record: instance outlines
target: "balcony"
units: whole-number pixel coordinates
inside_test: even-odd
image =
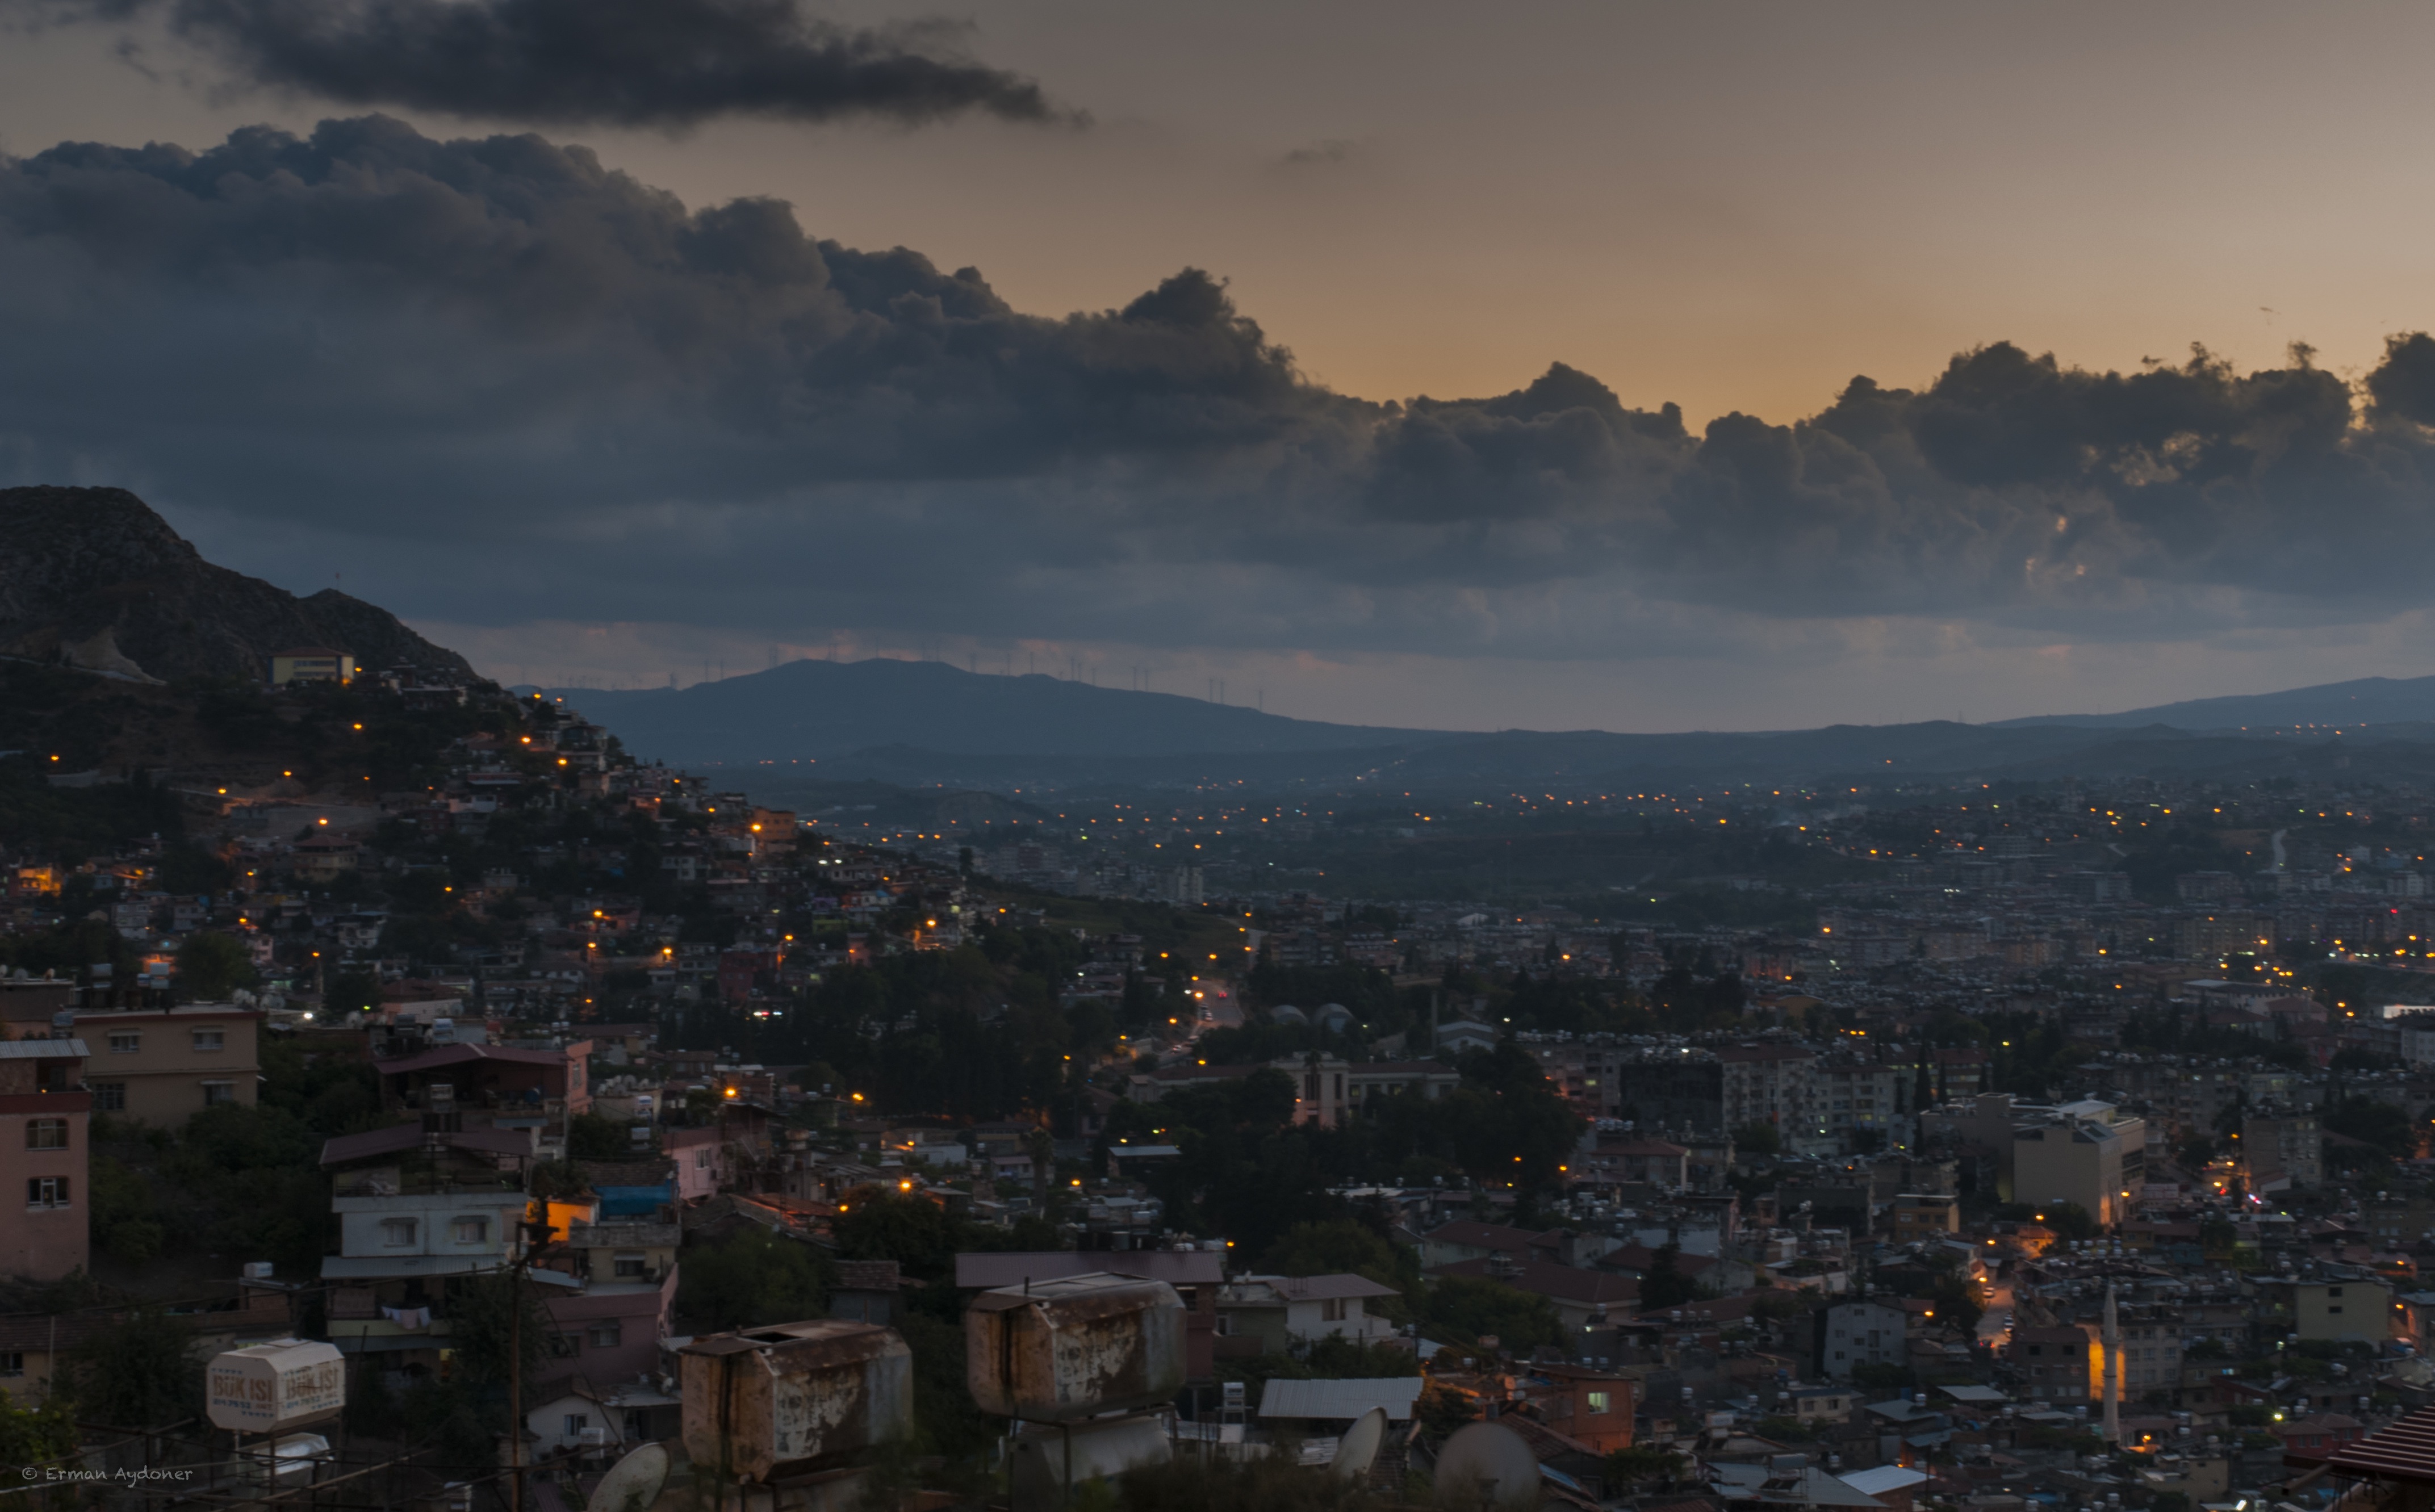
[[[331,1340],[349,1351],[413,1347],[408,1344],[371,1344],[376,1340],[435,1340],[434,1348],[450,1335],[450,1324],[438,1306],[427,1301],[384,1302],[373,1286],[334,1286],[328,1295],[327,1333]]]

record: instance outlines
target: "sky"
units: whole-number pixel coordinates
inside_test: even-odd
[[[509,679],[631,686],[749,671],[795,655],[917,655],[1226,696],[1304,717],[1452,728],[1744,729],[2093,711],[2435,667],[2425,589],[2435,557],[2435,343],[2429,98],[2414,78],[2435,15],[2391,7],[1026,3],[960,9],[763,0],[0,0],[0,479],[132,487],[215,558],[303,593],[337,582]]]

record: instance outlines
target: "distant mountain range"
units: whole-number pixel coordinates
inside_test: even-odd
[[[611,691],[554,688],[636,748],[682,760],[833,759],[877,747],[904,746],[945,753],[1033,756],[1087,754],[1113,758],[1318,751],[1444,739],[1439,732],[1348,726],[1301,720],[1172,695],[1114,690],[1042,675],[976,675],[942,662],[874,659],[855,662],[798,660],[768,670],[676,690]]]
[[[2059,725],[2088,729],[2131,729],[2158,724],[2189,730],[2263,730],[2309,727],[2353,729],[2367,725],[2435,722],[2435,676],[2403,679],[2371,678],[2271,693],[2185,701],[2111,714],[2039,716],[1995,722],[1988,728],[2010,729]]]
[[[2116,713],[1747,733],[1463,732],[1303,721],[1173,695],[1114,690],[1050,677],[976,675],[941,662],[805,661],[682,690],[557,689],[644,756],[731,771],[752,790],[855,808],[887,803],[882,788],[930,790],[905,801],[944,802],[938,791],[993,791],[1241,783],[1269,788],[1425,789],[1436,795],[1499,793],[1523,783],[1613,791],[1701,787],[2157,775],[2238,781],[2345,773],[2351,782],[2435,778],[2435,678],[2360,679],[2261,695],[2195,700]],[[135,495],[113,489],[0,489],[0,656],[152,681],[193,676],[259,679],[270,652],[300,644],[343,648],[368,667],[412,665],[468,679],[474,669],[378,607],[326,590],[305,598],[208,562]]]
[[[875,660],[843,662],[807,661],[682,690],[556,689],[642,754],[697,765],[760,768],[752,784],[867,782],[958,788],[1151,786],[1236,782],[1266,786],[1378,782],[1442,792],[1532,782],[1650,788],[1946,777],[2039,779],[2173,774],[2232,781],[2337,770],[2422,776],[2435,758],[2435,679],[2363,680],[2247,697],[2201,700],[2113,715],[2047,716],[1975,726],[1947,722],[1760,733],[1464,732],[1355,726],[1299,720],[1169,695],[1113,690],[1039,675],[1013,677],[968,673],[946,663]]]

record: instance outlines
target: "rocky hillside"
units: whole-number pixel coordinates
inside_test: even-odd
[[[323,645],[351,653],[367,671],[407,665],[468,681],[475,675],[461,656],[424,640],[382,609],[329,589],[302,599],[268,583],[210,563],[137,496],[123,490],[34,487],[0,490],[0,655],[159,682],[185,677],[262,679],[270,653],[294,646]]]

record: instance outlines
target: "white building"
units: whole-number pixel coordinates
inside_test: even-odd
[[[1395,1336],[1395,1324],[1365,1311],[1368,1300],[1399,1295],[1396,1289],[1351,1273],[1312,1277],[1246,1276],[1219,1289],[1216,1303],[1218,1333],[1224,1337],[1259,1337],[1262,1352],[1284,1352],[1290,1345],[1304,1345],[1331,1335],[1366,1343]]]
[[[1836,1380],[1847,1380],[1860,1365],[1906,1366],[1908,1362],[1907,1314],[1897,1309],[1872,1302],[1856,1301],[1837,1304],[1819,1313],[1819,1373]]]

